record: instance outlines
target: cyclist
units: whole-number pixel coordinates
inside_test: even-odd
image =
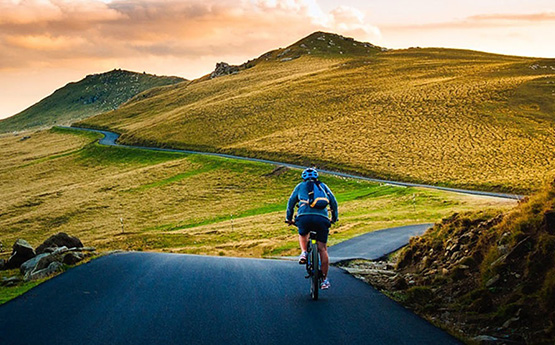
[[[328,278],[329,260],[326,245],[330,226],[338,220],[338,207],[336,199],[330,189],[323,183],[318,180],[318,171],[314,168],[307,168],[302,173],[303,182],[299,183],[293,191],[289,199],[287,207],[286,222],[290,225],[294,224],[298,225],[299,241],[302,253],[299,258],[299,264],[305,264],[307,259],[307,247],[310,231],[317,231],[317,245],[320,256],[323,281],[320,287],[322,289],[327,289],[331,286]],[[331,220],[329,217],[327,207],[321,208],[312,207],[309,204],[309,194],[310,182],[313,188],[317,188],[316,184],[320,186],[327,195],[331,212]],[[294,207],[298,204],[297,216],[293,222]]]

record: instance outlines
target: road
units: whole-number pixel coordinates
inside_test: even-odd
[[[460,344],[460,342],[391,300],[368,285],[333,266],[330,271],[331,289],[322,292],[318,301],[312,301],[308,295],[309,283],[304,277],[304,267],[290,261],[234,258],[135,252],[108,255],[69,270],[0,307],[0,344],[20,345],[27,344],[150,344],[268,344],[372,344],[376,345],[415,344]]]
[[[254,158],[217,153],[197,151],[139,146],[118,144],[117,141],[120,135],[116,133],[108,131],[76,127],[69,127],[59,126],[62,128],[90,131],[103,134],[104,138],[100,139],[99,143],[102,145],[126,147],[168,152],[176,152],[192,154],[198,154],[222,157],[226,158],[252,161],[265,163],[297,169],[303,169],[307,167],[294,164]],[[467,194],[498,198],[519,200],[524,197],[523,195],[500,193],[452,188],[430,185],[406,182],[371,178],[352,174],[322,169],[317,169],[321,173],[342,177],[364,180],[406,187],[416,187],[429,188],[446,191]]]
[[[329,247],[330,263],[336,263],[347,260],[358,259],[376,260],[408,244],[410,237],[422,235],[425,231],[433,225],[432,223],[426,223],[385,229],[367,233]]]

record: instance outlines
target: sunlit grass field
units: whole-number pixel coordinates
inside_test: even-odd
[[[112,129],[123,134],[121,142],[224,152],[300,163],[317,162],[322,166],[377,177],[480,189],[526,193],[540,186],[547,175],[555,169],[555,60],[506,56],[454,49],[416,48],[360,55],[304,55],[291,61],[265,60],[237,74],[146,92],[119,109],[83,121],[80,125]],[[306,39],[307,51],[314,42]],[[335,39],[338,46],[337,36],[330,35],[326,39]]]
[[[22,141],[22,135],[0,136],[0,153],[3,158],[0,162],[0,239],[7,250],[17,238],[24,238],[35,246],[54,233],[63,231],[78,237],[88,246],[94,246],[101,251],[114,249],[168,251],[180,253],[260,257],[296,253],[296,237],[294,229],[284,224],[285,205],[292,190],[299,181],[300,171],[283,169],[277,170],[271,165],[230,159],[116,147],[106,147],[96,144],[97,134],[56,128],[49,131],[32,133],[28,139]],[[514,202],[421,189],[397,187],[325,176],[321,177],[336,194],[340,207],[340,222],[332,228],[330,240],[332,244],[362,233],[385,227],[435,221],[453,212],[494,207],[510,207]]]

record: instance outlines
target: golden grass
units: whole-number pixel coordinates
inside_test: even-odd
[[[23,141],[11,136],[0,138],[0,155],[12,158],[0,164],[0,237],[6,249],[18,238],[25,238],[35,247],[53,233],[62,231],[78,237],[88,246],[95,246],[99,249],[151,250],[220,255],[249,256],[271,255],[296,251],[296,238],[294,230],[283,223],[285,204],[292,189],[299,180],[299,171],[288,171],[283,174],[270,174],[275,168],[271,165],[195,155],[173,154],[103,146],[91,143],[96,135],[56,129],[32,134],[30,139]],[[402,188],[323,176],[340,201],[340,223],[332,229],[331,243],[379,228],[438,220],[454,211],[512,206],[514,202],[420,189]],[[124,234],[119,218],[124,220]]]
[[[238,74],[182,85],[139,97],[117,110],[82,121],[83,126],[108,128],[122,132],[122,142],[226,152],[300,163],[316,162],[321,165],[381,177],[472,188],[524,192],[538,188],[548,173],[555,169],[555,95],[555,60],[513,57],[458,50],[440,49],[411,49],[381,53],[365,57],[326,58],[306,56],[287,62],[263,62]],[[533,65],[546,66],[533,69]]]

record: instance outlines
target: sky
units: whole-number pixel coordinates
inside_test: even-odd
[[[223,61],[233,64],[239,64],[273,49],[287,46],[315,31],[333,32],[388,48],[429,47],[463,48],[503,54],[555,58],[555,2],[551,0],[378,0],[366,1],[344,0],[340,2],[330,0],[41,0],[0,0],[0,119],[16,114],[70,82],[80,80],[89,74],[105,72],[117,68],[160,75],[173,75],[193,79],[211,72],[217,62]]]

